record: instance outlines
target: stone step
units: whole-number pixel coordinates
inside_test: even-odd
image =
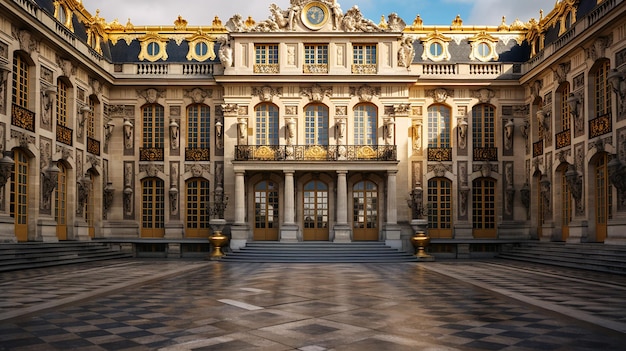
[[[615,246],[593,243],[572,244],[570,243],[529,243],[507,249],[498,254],[496,257],[506,259],[538,263],[597,271],[607,272],[621,274],[626,274],[626,247],[620,246]]]
[[[373,262],[382,263],[405,262],[416,262],[417,260],[413,254],[406,253],[377,242],[357,243],[331,243],[317,242],[283,243],[254,242],[248,243],[245,247],[228,253],[222,260],[228,262],[296,262],[309,263],[313,262],[328,263],[352,263]]]
[[[57,243],[30,243],[4,244],[0,245],[0,272],[7,271],[47,267],[60,265],[73,264],[104,260],[127,258],[132,257],[132,255],[112,250],[106,244],[89,242],[61,242]]]

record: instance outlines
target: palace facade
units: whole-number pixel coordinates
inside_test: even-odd
[[[109,22],[84,8],[79,0],[5,0],[0,3],[0,143],[0,242],[110,239],[179,241],[209,237],[211,218],[225,218],[233,249],[254,241],[381,241],[400,249],[417,224],[427,223],[430,238],[443,242],[471,243],[534,239],[548,241],[626,243],[626,2],[621,0],[559,0],[551,11],[527,22],[502,20],[500,26],[466,26],[458,15],[449,25],[425,26],[420,17],[405,20],[392,13],[376,22],[363,17],[357,6],[343,8],[331,0],[293,0],[288,10],[269,3],[268,19],[259,21],[236,14],[224,21],[216,17],[209,25],[193,26],[180,16],[171,25],[135,26],[131,23]]]

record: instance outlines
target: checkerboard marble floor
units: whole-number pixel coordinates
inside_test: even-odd
[[[143,260],[139,259],[3,273],[0,276],[0,350],[195,350],[245,351],[250,350],[354,351],[369,350],[620,350],[626,346],[626,276],[612,275],[499,260],[385,264],[251,264],[174,260]]]

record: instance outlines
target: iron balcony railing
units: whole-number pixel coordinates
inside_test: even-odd
[[[235,151],[235,161],[281,161],[285,160],[302,161],[397,161],[397,149],[395,145],[237,145]]]

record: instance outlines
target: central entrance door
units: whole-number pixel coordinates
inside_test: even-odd
[[[141,237],[154,238],[163,238],[165,229],[164,230],[165,213],[164,206],[165,202],[164,189],[164,183],[161,179],[153,178],[142,180],[142,220]]]
[[[353,239],[356,241],[376,241],[379,239],[378,220],[378,205],[377,196],[378,194],[376,184],[370,181],[360,181],[354,185],[353,190]]]
[[[303,240],[329,241],[328,216],[329,211],[328,200],[328,185],[318,180],[307,182],[304,187],[303,199],[304,209],[304,219]]]
[[[260,241],[269,240],[278,240],[279,212],[279,198],[278,187],[274,182],[268,181],[261,181],[255,185],[255,224],[253,238]]]

